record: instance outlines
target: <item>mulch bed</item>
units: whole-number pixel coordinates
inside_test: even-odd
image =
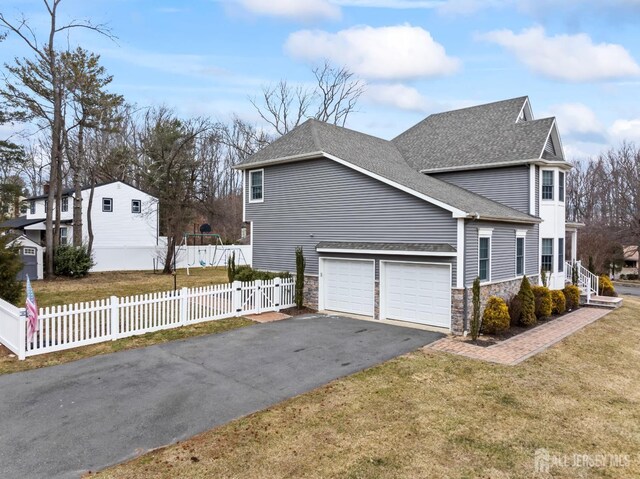
[[[307,307],[298,308],[294,306],[294,307],[289,308],[281,310],[280,312],[287,315],[292,316],[307,314],[314,314],[318,311]]]

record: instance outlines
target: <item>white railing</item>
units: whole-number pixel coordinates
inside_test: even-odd
[[[566,278],[567,280],[572,281],[574,269],[576,271],[578,279],[578,286],[583,289],[586,295],[587,303],[590,301],[592,294],[597,295],[599,291],[599,280],[598,276],[592,273],[586,268],[583,267],[580,262],[570,263],[572,262],[566,262],[566,270],[572,274]]]
[[[277,278],[269,281],[237,282],[182,290],[123,297],[112,296],[108,299],[51,307],[39,308],[39,329],[30,341],[26,341],[26,321],[24,310],[0,300],[0,341],[22,359],[29,356],[63,350],[202,322],[283,309],[294,306],[295,280]]]

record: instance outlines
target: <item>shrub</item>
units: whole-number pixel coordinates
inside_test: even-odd
[[[482,318],[482,330],[486,333],[491,334],[500,333],[507,330],[510,325],[510,319],[508,307],[503,299],[492,295],[488,300],[487,304],[485,307]]]
[[[603,296],[610,296],[614,297],[617,296],[613,284],[610,279],[607,275],[601,275],[599,278],[599,294]]]
[[[237,271],[237,269],[235,261],[235,252],[233,252],[231,256],[229,256],[227,263],[227,268],[228,280],[230,283],[234,282]]]
[[[524,275],[518,295],[522,303],[522,311],[519,319],[519,323],[524,326],[533,326],[537,321],[535,311],[535,298],[531,288],[530,282],[526,276]]]
[[[523,303],[522,302],[522,297],[518,294],[512,296],[508,303],[508,310],[510,318],[510,325],[514,326],[520,323],[520,321],[522,314]]]
[[[304,282],[305,280],[304,275],[306,264],[304,256],[302,247],[297,247],[295,251],[296,265],[296,271],[295,294],[295,301],[297,308],[302,308],[304,300]]]
[[[628,279],[627,278],[626,274],[620,274],[619,279],[624,280]]]
[[[544,269],[541,269],[540,272],[540,279],[542,286],[547,287],[548,287],[548,280],[546,272]]]
[[[55,252],[54,261],[54,270],[56,275],[77,278],[86,276],[91,268],[94,264],[91,254],[85,246],[78,246],[64,245],[59,247]]]
[[[579,308],[580,293],[580,289],[575,285],[566,285],[563,291],[565,296],[566,306],[566,310],[573,310]]]
[[[551,316],[552,310],[552,303],[550,290],[544,286],[534,286],[531,288],[535,299],[535,315],[538,320],[550,317]]]
[[[627,277],[628,280],[637,280],[639,279],[639,275],[637,274],[628,274]]]
[[[481,325],[480,324],[480,279],[478,276],[474,281],[472,289],[472,315],[470,329],[470,333],[472,340],[476,340],[479,334]]]
[[[15,246],[7,248],[10,238],[5,235],[0,235],[0,298],[13,304],[17,304],[21,297],[22,283],[17,280],[17,274],[22,270],[23,266],[19,253],[19,248]]]
[[[287,272],[270,272],[257,270],[253,269],[249,266],[246,265],[236,266],[236,271],[234,277],[234,281],[248,282],[258,280],[266,281],[267,280],[271,280],[277,277],[282,278],[291,278],[291,274]]]
[[[562,290],[552,290],[551,292],[552,314],[563,314],[566,310],[566,300],[565,295]]]

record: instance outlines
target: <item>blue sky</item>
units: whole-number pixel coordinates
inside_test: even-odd
[[[312,80],[311,67],[326,58],[353,71],[367,83],[367,92],[346,126],[390,139],[431,113],[528,94],[536,117],[556,116],[568,158],[592,155],[625,139],[640,142],[640,34],[637,25],[640,0],[179,0],[63,0],[60,6],[63,18],[89,18],[96,23],[107,23],[118,39],[114,42],[85,31],[76,31],[60,42],[80,45],[101,55],[103,63],[114,77],[112,89],[140,106],[164,104],[174,107],[181,115],[204,115],[223,120],[235,114],[259,124],[259,118],[248,99],[259,95],[262,87],[284,78],[291,83],[308,83]],[[47,31],[41,0],[3,0],[2,12],[10,19],[24,13],[38,33]],[[0,63],[10,62],[13,57],[29,54],[17,40],[11,37],[0,45]]]

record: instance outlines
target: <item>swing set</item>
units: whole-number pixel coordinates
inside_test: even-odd
[[[190,275],[190,268],[199,267],[205,267],[209,266],[213,267],[226,265],[228,256],[235,253],[237,258],[247,263],[241,248],[225,248],[219,234],[213,233],[184,233],[182,241],[174,254],[174,262],[177,255],[184,246],[187,256],[187,275]],[[213,243],[196,245],[196,238],[206,239],[204,238],[212,239]],[[194,239],[194,246],[190,247],[189,242],[190,237]],[[218,257],[218,247],[223,252]]]

